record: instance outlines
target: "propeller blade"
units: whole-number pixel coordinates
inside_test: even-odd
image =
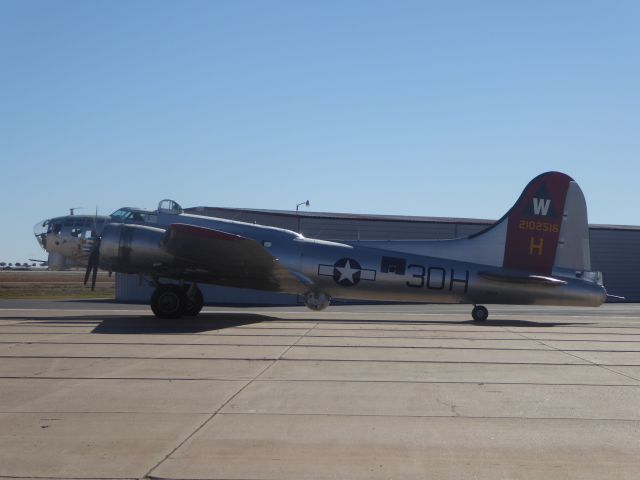
[[[91,255],[92,257],[92,264],[93,268],[92,281],[91,290],[94,291],[95,289],[96,280],[99,267],[99,253],[101,242],[101,237],[96,237],[94,248]]]
[[[93,273],[92,277],[91,290],[94,291],[95,289],[96,282],[98,270],[98,266],[96,263],[93,267]]]
[[[92,271],[92,281],[91,290],[95,289],[96,278],[99,267],[99,261],[100,237],[95,238],[93,247],[89,255],[86,271],[85,272],[84,283],[85,287]]]
[[[91,257],[90,255],[89,259],[85,273],[84,280],[83,284],[86,286],[89,278],[92,266],[91,261]]]

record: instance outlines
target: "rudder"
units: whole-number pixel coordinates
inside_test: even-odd
[[[507,215],[507,229],[503,263],[504,267],[524,270],[545,275],[551,274],[554,266],[579,270],[588,270],[590,266],[586,206],[582,193],[576,182],[568,175],[558,172],[547,172],[535,178],[527,185],[519,198]]]

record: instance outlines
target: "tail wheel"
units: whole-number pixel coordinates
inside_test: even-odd
[[[474,321],[483,321],[487,320],[488,316],[488,309],[482,305],[478,305],[473,307],[472,313],[472,317]]]
[[[186,307],[183,313],[186,316],[197,316],[200,312],[203,307],[204,303],[204,299],[201,290],[194,285],[195,288],[189,288],[189,286],[185,286],[184,290],[185,290],[187,301]]]
[[[184,314],[188,304],[187,296],[183,289],[177,285],[160,285],[154,292],[151,298],[150,304],[153,312],[158,318],[169,319],[179,318]]]

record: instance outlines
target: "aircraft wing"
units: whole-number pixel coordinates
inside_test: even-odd
[[[184,224],[173,224],[168,227],[162,243],[163,249],[185,263],[185,268],[201,277],[205,280],[219,285],[303,294],[308,290],[304,277],[298,275],[286,268],[258,242],[252,239],[209,228]]]

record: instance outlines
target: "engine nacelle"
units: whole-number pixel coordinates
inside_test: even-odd
[[[166,231],[160,228],[138,225],[112,223],[105,226],[101,237],[99,255],[99,261],[100,267],[106,270],[124,273],[153,273],[159,271],[175,262],[175,257],[167,253],[161,246]]]

